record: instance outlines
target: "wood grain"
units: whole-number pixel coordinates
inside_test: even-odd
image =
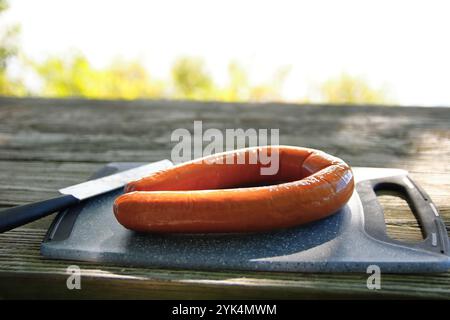
[[[0,209],[44,199],[56,195],[56,190],[84,180],[93,172],[108,162],[123,161],[153,161],[170,157],[170,152],[175,143],[170,141],[170,133],[177,128],[192,129],[194,120],[202,120],[204,128],[280,129],[280,143],[321,149],[342,158],[352,166],[396,167],[409,170],[413,179],[423,186],[436,204],[450,231],[450,110],[445,108],[384,107],[368,106],[335,106],[272,104],[237,104],[170,101],[114,101],[27,99],[0,98]],[[39,246],[53,217],[49,217],[0,235],[0,298],[40,297],[45,298],[122,298],[315,298],[391,297],[450,298],[450,273],[427,275],[382,275],[382,290],[372,291],[366,288],[367,274],[309,274],[253,272],[216,272],[130,268],[97,265],[77,262],[83,273],[82,291],[67,290],[65,269],[72,262],[47,260],[39,255]],[[389,229],[393,236],[412,241],[418,241],[418,221],[406,214],[408,209],[398,198],[384,197],[383,202]]]

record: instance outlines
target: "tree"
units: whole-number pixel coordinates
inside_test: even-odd
[[[236,61],[231,61],[228,67],[229,82],[227,87],[223,91],[222,96],[220,100],[231,101],[241,101],[249,99],[250,95],[250,86],[248,76],[246,71],[242,65]]]
[[[244,66],[236,61],[232,61],[229,65],[228,70],[229,81],[226,87],[222,90],[218,98],[219,100],[228,101],[256,101],[260,102],[265,101],[278,101],[282,100],[281,90],[287,76],[290,71],[290,67],[279,68],[268,81],[254,85],[250,83],[248,73]]]
[[[175,97],[183,99],[213,99],[217,96],[214,84],[211,77],[207,71],[202,59],[190,57],[182,57],[175,61],[171,71],[173,84],[175,89]]]
[[[372,88],[363,78],[349,75],[344,73],[337,77],[330,79],[321,85],[319,91],[321,102],[336,104],[362,104],[366,103],[373,104],[383,104],[387,102],[387,95],[384,89],[380,89]]]
[[[93,68],[87,58],[80,53],[76,53],[65,58],[55,57],[50,57],[42,63],[34,63],[34,68],[43,81],[43,86],[41,94],[46,96],[61,97],[65,97],[70,96],[75,97],[123,99],[150,98],[161,98],[164,94],[164,86],[161,82],[151,80],[146,70],[136,61],[126,62],[128,61],[117,60],[113,62],[107,67],[103,69],[97,69]]]
[[[0,31],[0,95],[19,95],[24,94],[25,90],[23,84],[18,80],[14,79],[10,79],[7,72],[8,64],[11,59],[17,55],[18,50],[16,44],[16,37],[20,30],[18,26],[11,26],[6,28],[2,31]],[[4,0],[0,0],[0,15],[8,9],[8,3]]]
[[[291,69],[291,66],[285,66],[280,68],[275,72],[270,81],[262,84],[257,85],[251,88],[250,93],[250,100],[255,101],[283,101],[282,92],[282,88],[287,77]]]

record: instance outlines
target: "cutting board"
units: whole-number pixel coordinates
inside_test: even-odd
[[[50,228],[41,246],[41,255],[53,259],[75,260],[117,265],[166,268],[226,270],[254,270],[296,272],[366,272],[369,265],[377,265],[384,273],[444,272],[450,268],[449,241],[445,226],[436,207],[426,193],[410,179],[406,171],[397,169],[367,168],[355,167],[354,171],[356,188],[349,202],[335,214],[325,219],[303,226],[263,233],[235,234],[173,234],[165,235],[137,233],[126,229],[117,222],[112,211],[113,200],[124,191],[118,190],[91,199],[58,214]],[[415,243],[405,243],[387,237],[383,209],[378,202],[375,191],[383,189],[400,191],[405,195],[421,225],[425,240]],[[110,163],[92,176],[92,179],[135,167],[140,163]]]

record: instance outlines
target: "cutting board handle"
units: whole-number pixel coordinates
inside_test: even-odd
[[[449,248],[449,244],[448,237],[445,226],[440,216],[437,208],[425,191],[406,174],[361,181],[356,187],[364,208],[365,223],[364,227],[366,232],[373,237],[386,242],[394,243],[416,248],[420,248],[443,254],[448,254]],[[392,239],[387,235],[383,209],[377,198],[376,192],[381,190],[398,192],[403,195],[410,206],[422,229],[424,236],[424,240],[416,243],[407,243]]]

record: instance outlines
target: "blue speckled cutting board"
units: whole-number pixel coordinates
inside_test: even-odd
[[[369,265],[378,265],[382,272],[442,272],[450,269],[449,245],[447,233],[438,212],[427,195],[408,178],[406,171],[394,169],[354,168],[357,188],[347,205],[335,214],[323,220],[303,226],[263,233],[243,234],[232,234],[162,235],[137,233],[126,229],[117,222],[112,211],[113,200],[123,192],[118,190],[92,199],[58,214],[41,247],[41,252],[46,258],[96,262],[106,264],[167,268],[257,270],[299,272],[365,272]],[[411,197],[426,236],[423,242],[408,244],[390,239],[386,234],[383,213],[373,190],[381,187],[397,186]],[[92,177],[98,177],[135,167],[137,163],[110,163]]]

